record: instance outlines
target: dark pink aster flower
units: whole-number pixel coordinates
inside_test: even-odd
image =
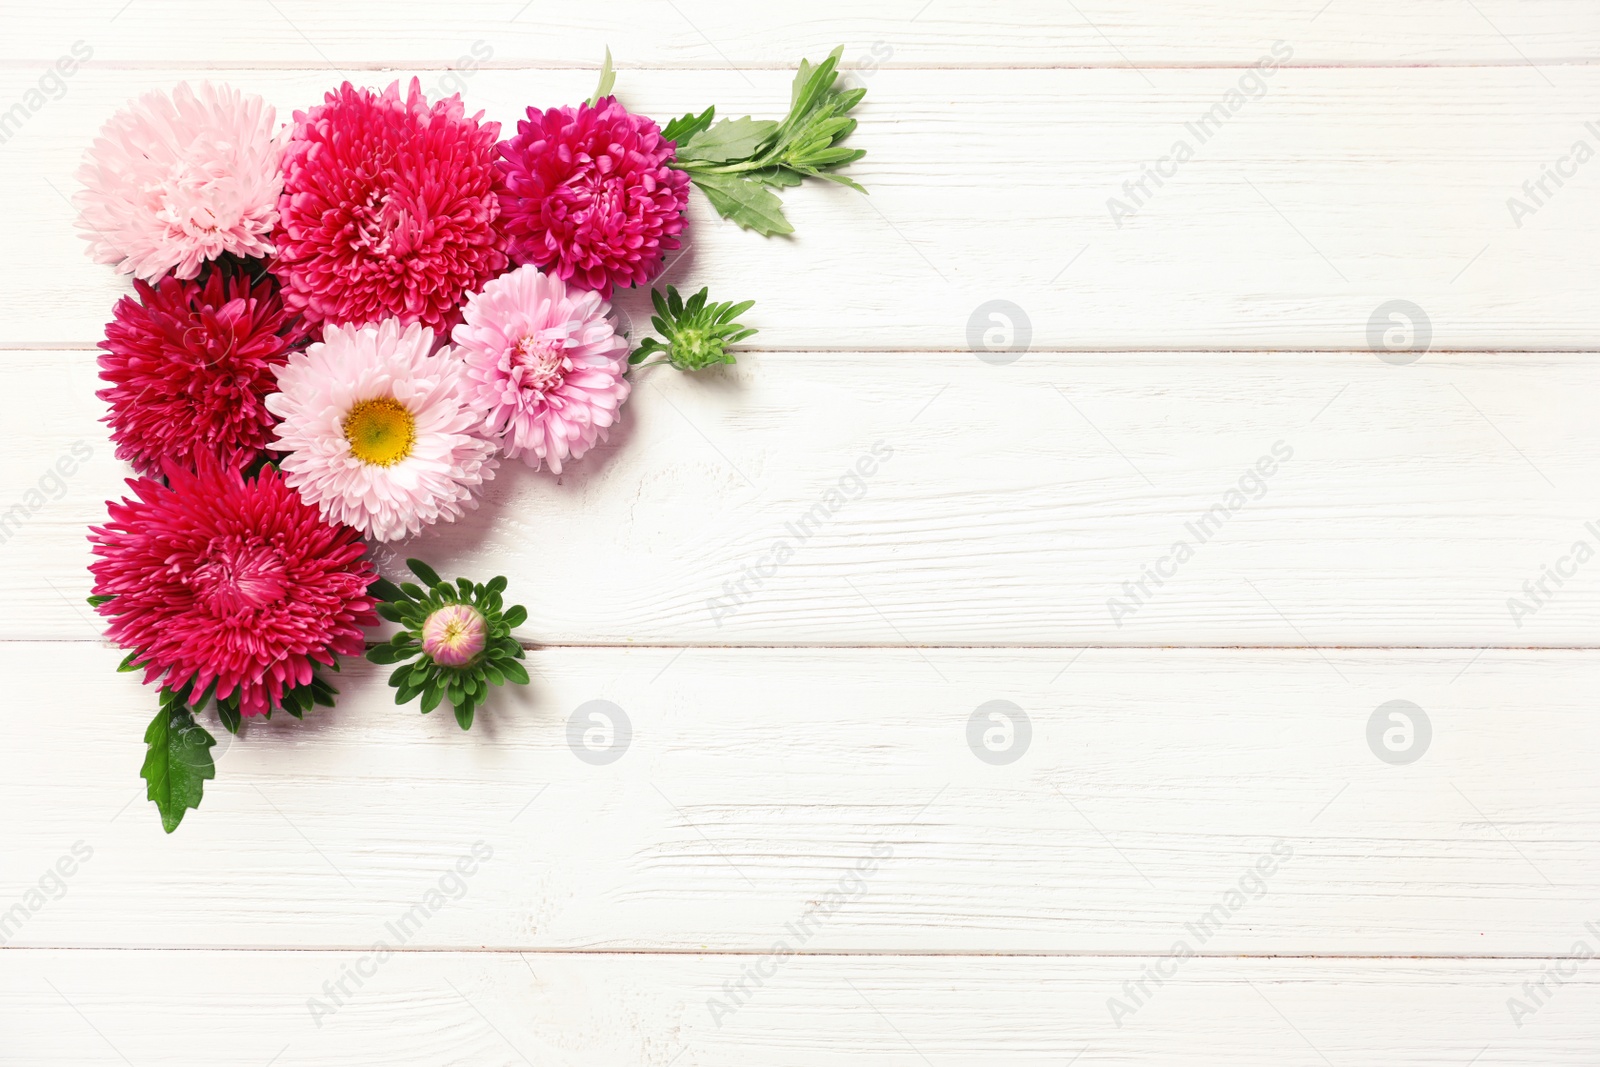
[[[237,697],[242,715],[260,715],[280,705],[284,690],[310,683],[314,663],[331,664],[338,655],[361,655],[365,643],[361,627],[377,625],[373,599],[366,591],[376,575],[354,530],[328,523],[269,467],[247,482],[239,472],[203,457],[194,473],[173,465],[166,469],[167,487],[151,477],[128,481],[138,498],[109,504],[110,521],[90,531],[95,595],[111,597],[97,609],[111,620],[106,635],[119,646],[133,651],[148,684],[157,680],[175,690],[192,683],[196,698],[215,683],[216,698]]]
[[[509,236],[511,257],[517,264],[533,264],[578,288],[597,291],[609,299],[614,286],[646,285],[661,270],[665,252],[679,248],[689,190],[689,175],[666,165],[675,158],[675,142],[663,140],[658,125],[647,117],[630,114],[610,96],[595,103],[543,111],[530,107],[514,138],[500,143],[496,168],[503,227]]]
[[[405,325],[420,323],[440,333],[458,321],[461,298],[501,272],[507,264],[504,238],[495,225],[499,205],[493,187],[493,163],[500,124],[466,117],[458,94],[429,105],[415,78],[404,99],[396,82],[380,93],[346,84],[327,94],[323,105],[295,114],[296,126],[288,148],[272,270],[283,280],[286,303],[314,324],[364,325],[395,316]]]
[[[275,370],[307,339],[301,319],[284,308],[275,283],[268,277],[253,285],[241,272],[217,269],[202,283],[165,277],[154,287],[136,280],[137,297],[121,298],[101,344],[100,377],[111,385],[96,394],[111,406],[106,418],[119,456],[147,476],[159,474],[165,460],[191,469],[202,454],[234,466],[247,466],[263,452],[277,419],[265,408],[265,396],[276,391]]]

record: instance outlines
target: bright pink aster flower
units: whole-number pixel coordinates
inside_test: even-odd
[[[272,253],[268,238],[276,223],[285,131],[277,128],[275,111],[259,97],[203,82],[198,94],[183,82],[172,93],[150,92],[112,117],[101,130],[77,175],[83,186],[73,200],[79,211],[78,223],[93,259],[149,281],[173,270],[182,279],[195,278],[203,262],[230,253],[251,258]]]
[[[310,683],[313,663],[332,664],[336,655],[361,655],[364,645],[362,627],[377,625],[373,599],[366,590],[376,575],[354,530],[325,522],[269,467],[247,483],[239,473],[203,457],[194,473],[173,465],[166,470],[169,487],[149,477],[128,481],[138,498],[109,504],[110,522],[90,530],[95,594],[113,597],[97,609],[111,620],[106,635],[145,666],[145,680],[177,689],[192,682],[197,697],[215,682],[218,699],[236,695],[243,715],[261,715],[280,704],[284,690]]]
[[[265,397],[276,390],[275,369],[307,340],[301,320],[286,310],[270,277],[253,284],[238,271],[214,270],[204,284],[167,277],[154,287],[136,280],[136,296],[123,297],[117,304],[99,357],[100,377],[111,385],[96,394],[111,406],[106,418],[119,456],[145,475],[160,475],[164,460],[192,469],[200,455],[211,456],[230,466],[247,467],[265,448],[276,419],[265,409]]]
[[[390,316],[442,331],[455,322],[461,297],[506,268],[505,239],[494,224],[499,208],[493,185],[493,159],[500,124],[465,117],[459,94],[429,105],[415,78],[403,99],[397,81],[380,94],[345,83],[308,112],[295,112],[296,127],[288,148],[273,271],[284,281],[286,303],[313,323],[365,325]]]
[[[543,111],[530,107],[515,136],[500,144],[496,171],[504,228],[510,237],[513,261],[538,265],[580,289],[592,289],[609,298],[615,285],[645,285],[661,270],[665,252],[678,249],[689,192],[689,175],[666,165],[675,158],[675,143],[663,140],[658,125],[647,117],[630,114],[610,96],[595,103]]]
[[[606,436],[631,388],[625,376],[628,345],[608,320],[609,305],[597,293],[569,290],[561,279],[527,264],[494,280],[468,299],[463,322],[452,331],[453,352],[467,367],[462,390],[467,407],[486,414],[483,433],[499,439],[506,454],[538,469],[545,462],[558,475],[565,460],[578,458]]]

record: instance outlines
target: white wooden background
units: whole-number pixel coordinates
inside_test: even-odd
[[[1518,227],[1505,202],[1600,129],[1600,6],[1589,0],[824,0],[784,6],[722,0],[561,5],[542,0],[11,3],[0,17],[0,112],[80,40],[94,57],[1,146],[0,367],[0,509],[17,502],[79,440],[94,456],[3,546],[0,670],[9,684],[0,797],[0,912],[42,885],[54,892],[0,950],[0,1063],[19,1064],[1045,1065],[1590,1065],[1599,1049],[1600,845],[1600,562],[1580,566],[1524,619],[1506,605],[1583,541],[1600,546],[1599,163],[1587,163]],[[292,111],[344,76],[376,85],[415,74],[509,124],[522,106],[580,100],[608,43],[629,105],[662,118],[714,102],[727,114],[777,112],[796,61],[837,45],[868,92],[857,137],[869,199],[832,187],[790,192],[795,239],[764,242],[693,207],[693,246],[669,279],[756,301],[754,342],[722,376],[650,372],[617,439],[559,481],[511,471],[477,519],[403,545],[448,570],[507,573],[528,608],[533,685],[490,706],[472,732],[392,706],[380,672],[354,666],[338,711],[226,736],[203,808],[165,838],[136,778],[151,695],[120,674],[86,606],[85,531],[124,477],[99,424],[92,351],[122,283],[86,260],[71,229],[72,170],[96,128],[130,96],[186,78],[225,78]],[[1115,226],[1105,207],[1279,41],[1294,56],[1136,215]],[[1112,618],[1114,597],[1279,442],[1293,453],[1254,500],[1132,615]],[[733,610],[708,606],[875,446],[893,453],[827,524]],[[1425,708],[1434,736],[1416,763],[1383,763],[1365,739],[1373,709],[1396,698]],[[1033,738],[1017,762],[994,767],[968,749],[968,717],[997,698],[1026,710]],[[973,310],[997,298],[1025,309],[1032,348],[1007,366],[979,360],[966,341]],[[614,764],[591,766],[568,747],[568,716],[597,698],[626,710],[632,742]],[[1433,350],[1400,366],[1368,349],[1368,317],[1396,298],[1422,306]],[[394,956],[378,962],[370,947],[475,846],[492,855]],[[1250,892],[1202,944],[1189,929],[1244,881]],[[769,954],[810,913],[813,931],[792,959]],[[75,849],[90,856],[59,887],[47,873]]]

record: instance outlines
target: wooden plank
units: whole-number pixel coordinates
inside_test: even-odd
[[[0,784],[0,808],[19,813],[0,840],[6,941],[24,947],[359,948],[397,924],[410,948],[762,950],[792,925],[805,930],[807,952],[1164,953],[1179,939],[1208,954],[1545,955],[1564,951],[1596,913],[1600,792],[1591,767],[1600,725],[1589,711],[1600,674],[1595,652],[1268,650],[888,650],[546,649],[532,653],[533,686],[494,699],[472,731],[392,705],[383,669],[354,664],[341,678],[342,705],[303,724],[281,719],[224,742],[202,807],[166,838],[136,776],[154,695],[114,669],[118,655],[76,643],[0,645],[0,668],[12,681],[11,768]],[[1367,740],[1376,709],[1397,699],[1415,704],[1410,723],[1377,716],[1407,764],[1391,764]],[[63,880],[50,873],[75,847],[92,853]]]
[[[478,513],[380,551],[386,570],[417,554],[449,572],[509,575],[512,591],[530,607],[527,640],[552,644],[1495,645],[1592,646],[1600,625],[1599,573],[1574,546],[1600,544],[1600,505],[1589,486],[1600,446],[1600,366],[1590,354],[1515,357],[1435,353],[1407,367],[1364,354],[1032,355],[1003,367],[961,354],[748,354],[725,375],[690,379],[668,369],[646,372],[618,437],[557,479],[516,465],[502,470]],[[13,437],[0,473],[0,516],[7,517],[0,638],[95,640],[100,629],[87,609],[87,525],[103,520],[105,498],[126,492],[98,415],[93,365],[82,352],[8,353],[0,418]],[[64,485],[50,472],[80,442],[94,454]]]
[[[1470,1062],[1537,1067],[1589,1064],[1600,1037],[1600,990],[1592,961],[1486,960],[1476,961],[1090,958],[764,957],[399,953],[380,964],[372,953],[29,952],[0,953],[0,999],[7,1009],[6,1062],[33,1065],[144,1064],[438,1064],[688,1067],[837,1064],[924,1067],[928,1064],[1089,1065],[1164,1063],[1222,1067],[1381,1063],[1398,1067],[1455,1067]],[[1118,1027],[1109,1021],[1107,1002],[1121,994],[1122,983],[1165,961],[1177,972]],[[1544,980],[1550,993],[1518,1029],[1506,1006],[1529,980]],[[311,1004],[332,1004],[320,987],[343,979],[351,995],[313,1021]],[[726,1016],[708,1007],[730,1000],[723,983],[746,982],[744,1002]],[[757,988],[742,972],[756,966],[772,974]],[[1557,986],[1542,970],[1557,965],[1573,972]]]
[[[715,219],[696,196],[691,253],[673,264],[667,280],[757,302],[758,342],[768,349],[968,350],[993,324],[984,308],[1000,299],[1022,309],[1009,343],[1044,349],[1366,348],[1378,310],[1399,299],[1421,307],[1434,349],[1579,349],[1600,347],[1593,299],[1600,270],[1586,250],[1600,227],[1600,199],[1584,195],[1591,171],[1574,164],[1575,142],[1600,145],[1590,128],[1600,68],[1567,67],[1554,88],[1526,69],[1280,69],[1267,79],[1250,70],[1167,70],[1155,88],[1119,70],[980,71],[886,70],[875,75],[857,139],[870,153],[856,171],[871,197],[837,187],[792,190],[786,198],[799,236],[769,242]],[[0,264],[0,337],[9,347],[93,345],[123,284],[85,258],[72,229],[71,172],[100,124],[133,93],[206,75],[201,69],[105,70],[87,66],[69,82],[70,105],[49,103],[5,144],[0,171],[14,202],[2,225],[10,247],[30,249]],[[788,96],[788,72],[703,70],[623,77],[629,104],[662,117],[715,101],[725,112],[771,113]],[[513,120],[523,103],[577,100],[591,90],[591,71],[486,69],[473,76],[466,96],[496,119]],[[321,98],[329,71],[243,71],[228,76],[289,110]],[[1575,174],[1559,190],[1541,169],[1549,164]],[[1515,195],[1528,205],[1515,219],[1507,203]],[[639,313],[644,294],[631,293],[624,306]],[[377,83],[412,71],[364,75]],[[1194,156],[1177,163],[1180,140]],[[1147,178],[1147,163],[1170,177]]]
[[[470,63],[475,43],[497,64],[595,67],[606,44],[623,64],[703,68],[785,66],[843,43],[849,63],[860,66],[1055,67],[1090,65],[1139,69],[1154,82],[1162,77],[1148,66],[1249,64],[1277,38],[1293,42],[1299,62],[1315,64],[1534,63],[1541,65],[1588,61],[1600,46],[1600,19],[1584,0],[1482,0],[1475,4],[1385,4],[1375,0],[1245,0],[1229,4],[1206,0],[1101,0],[1076,6],[1041,0],[995,0],[977,8],[927,0],[868,5],[822,0],[782,13],[730,0],[685,0],[668,9],[644,0],[620,0],[599,10],[541,0],[463,0],[446,5],[417,0],[342,4],[336,9],[303,0],[239,8],[173,8],[140,0],[93,0],[65,7],[32,6],[10,12],[1,58],[17,65],[50,61],[76,38],[92,42],[99,62],[123,66],[192,62],[198,54],[211,65],[352,66]]]

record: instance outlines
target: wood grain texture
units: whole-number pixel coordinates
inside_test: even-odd
[[[1163,953],[1181,940],[1205,955],[1546,955],[1563,951],[1597,913],[1600,788],[1591,772],[1600,726],[1587,710],[1600,677],[1592,652],[1471,651],[546,649],[531,654],[532,688],[496,695],[469,735],[448,718],[394,707],[383,669],[355,663],[340,679],[341,707],[305,723],[254,724],[219,748],[218,776],[177,834],[164,838],[136,775],[152,695],[114,667],[117,655],[82,643],[0,645],[0,669],[19,686],[13,705],[60,709],[12,721],[9,742],[27,754],[0,783],[0,809],[20,813],[0,842],[8,882],[0,913],[22,902],[3,940],[31,947],[361,947],[399,922],[411,948],[762,950],[787,930],[806,927],[805,952]],[[1374,709],[1396,698],[1416,703],[1431,725],[1431,740],[1409,766],[1380,761],[1366,739]],[[56,899],[28,902],[23,893],[78,844],[91,852]],[[1009,743],[1005,723],[980,714],[978,748],[1017,756],[991,765],[970,746],[973,715],[995,699],[1014,703]],[[414,929],[402,918],[441,885],[451,897]],[[463,880],[453,866],[478,844],[491,857]],[[578,758],[579,751],[619,754],[609,765]],[[592,718],[600,699],[613,726]]]
[[[1295,42],[1299,62],[1313,64],[1557,64],[1590,61],[1600,45],[1600,14],[1584,0],[1478,0],[1474,3],[1384,3],[1379,0],[1171,0],[1157,4],[1128,0],[1098,0],[1077,4],[1037,0],[989,0],[979,7],[938,0],[821,0],[785,10],[724,0],[623,0],[593,9],[544,0],[460,0],[446,5],[422,0],[351,0],[335,7],[304,0],[220,8],[146,0],[89,0],[71,5],[21,7],[9,13],[0,58],[18,66],[51,61],[76,38],[93,42],[99,61],[123,67],[204,60],[213,66],[350,67],[462,63],[476,41],[491,47],[493,63],[597,68],[602,47],[608,44],[621,64],[709,69],[790,67],[801,54],[816,56],[842,44],[851,66],[1048,67],[1097,66],[1125,68],[1129,78],[1161,81],[1161,67],[1251,63],[1276,38]]]
[[[786,195],[797,237],[767,241],[714,218],[697,193],[691,209],[692,252],[673,263],[665,279],[758,303],[751,320],[765,349],[967,350],[975,313],[990,300],[1007,300],[1023,309],[1034,349],[1365,349],[1374,312],[1399,298],[1423,309],[1435,349],[1592,349],[1600,346],[1593,299],[1600,268],[1587,250],[1600,225],[1600,200],[1588,194],[1600,169],[1573,164],[1574,142],[1600,143],[1589,129],[1600,69],[1572,66],[1552,88],[1526,69],[1279,69],[1269,79],[1236,70],[1168,70],[1155,88],[1120,70],[993,71],[885,70],[874,76],[857,136],[870,154],[851,170],[872,192],[806,187]],[[0,172],[13,198],[0,235],[31,254],[0,263],[0,338],[9,346],[92,346],[125,284],[86,259],[71,233],[73,170],[98,127],[134,93],[206,75],[204,69],[105,70],[89,65],[68,82],[66,102],[50,102],[2,146]],[[622,82],[632,107],[662,117],[714,102],[727,113],[775,114],[789,95],[788,71],[658,71]],[[575,101],[593,89],[590,71],[485,70],[471,78],[467,101],[508,123],[524,104]],[[327,71],[246,71],[228,77],[289,111],[317,100],[336,76]],[[1572,176],[1515,220],[1506,202],[1562,160]],[[638,317],[646,297],[632,292],[622,304]],[[414,72],[401,70],[363,77],[379,84]],[[1243,77],[1262,87],[1258,99],[1239,93]],[[1188,128],[1219,107],[1203,137]],[[1136,209],[1113,220],[1112,199]],[[1179,139],[1194,157],[1175,162]],[[432,88],[442,72],[418,71]],[[1147,163],[1171,177],[1145,178]]]
[[[0,1064],[771,1065],[1581,1066],[1600,1048],[1598,723],[1600,502],[1590,487],[1600,451],[1596,235],[1600,10],[1589,0],[1165,0],[813,3],[783,11],[724,0],[574,6],[489,0],[207,5],[90,0],[7,11],[0,40],[0,242],[0,428],[0,674],[10,681],[0,815]],[[756,302],[753,345],[726,374],[643,377],[618,437],[559,479],[506,468],[476,516],[381,553],[390,574],[407,553],[478,575],[504,571],[529,610],[531,687],[498,696],[471,731],[393,705],[379,668],[349,664],[338,711],[219,735],[219,776],[176,836],[163,836],[136,775],[154,695],[115,665],[88,607],[85,534],[126,472],[105,439],[91,350],[126,283],[86,260],[72,231],[73,169],[98,127],[132,95],[187,79],[225,78],[291,112],[345,77],[373,85],[411,76],[500,120],[588,95],[608,43],[630,108],[662,118],[715,103],[723,114],[776,114],[797,61],[843,43],[848,76],[869,88],[853,171],[873,194],[804,187],[785,196],[796,237],[764,242],[692,206],[691,247],[664,280]],[[1381,760],[1368,735],[1394,700],[1415,702],[1431,734],[1414,763]],[[1406,366],[1369,352],[1394,300],[1420,305],[1431,352]],[[986,329],[1010,325],[1019,358],[975,351]],[[68,78],[49,70],[78,41],[94,56]],[[643,293],[619,299],[626,324],[645,325]]]
[[[407,554],[465,574],[505,573],[531,613],[522,637],[549,644],[1342,645],[1592,645],[1600,626],[1600,571],[1574,561],[1574,544],[1600,545],[1600,506],[1589,477],[1600,448],[1600,373],[1592,356],[1435,355],[1396,367],[1365,353],[1033,355],[996,367],[967,354],[747,354],[726,374],[689,379],[668,370],[645,373],[618,436],[557,479],[512,463],[500,471],[479,513],[378,551],[384,569],[395,575]],[[88,591],[86,526],[104,519],[104,500],[127,491],[98,417],[93,364],[85,353],[7,353],[0,419],[15,435],[9,462],[0,467],[5,593],[14,609],[0,619],[0,637],[95,640],[100,629],[82,600]],[[64,484],[50,472],[78,441],[94,455]],[[1573,572],[1551,581],[1546,566]]]
[[[707,1006],[758,959],[707,956],[523,956],[479,953],[399,954],[378,967],[359,953],[114,953],[92,952],[0,952],[0,1000],[9,1011],[0,1063],[22,1065],[213,1064],[222,1067],[390,1064],[570,1067],[732,1067],[831,1064],[889,1067],[966,1064],[1099,1067],[1134,1063],[1218,1067],[1306,1065],[1436,1067],[1582,1064],[1600,1043],[1600,988],[1590,964],[1561,963],[1574,971],[1518,1029],[1506,1006],[1551,960],[1438,961],[1261,959],[1189,961],[1119,1028],[1110,1021],[1106,1002],[1156,960],[1133,957],[1084,959],[795,957],[780,964],[719,1027]],[[359,964],[371,972],[334,1013],[313,1021],[307,1001]]]

